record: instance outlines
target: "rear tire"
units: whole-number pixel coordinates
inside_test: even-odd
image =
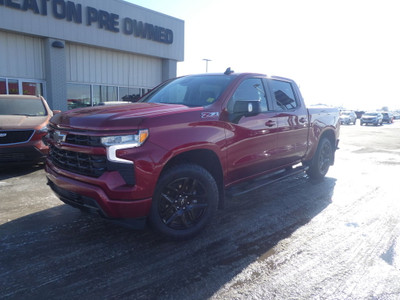
[[[326,175],[328,171],[330,166],[332,165],[334,156],[334,152],[332,144],[328,139],[324,137],[319,141],[318,147],[310,164],[309,169],[306,171],[310,178],[315,179],[322,179]]]
[[[198,234],[209,222],[213,217],[217,209],[219,193],[217,185],[215,180],[209,172],[200,166],[192,164],[182,164],[171,168],[164,173],[159,180],[153,195],[151,211],[149,220],[154,229],[166,237],[178,240],[182,240],[190,238]]]

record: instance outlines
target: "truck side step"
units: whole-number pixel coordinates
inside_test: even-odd
[[[295,175],[305,172],[309,168],[306,166],[299,166],[295,168],[284,169],[246,182],[239,184],[227,189],[225,193],[227,197],[236,197],[263,187],[276,182]]]

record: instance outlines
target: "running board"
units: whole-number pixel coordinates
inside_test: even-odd
[[[236,197],[263,187],[276,182],[295,175],[305,172],[308,168],[307,166],[297,166],[299,167],[288,169],[289,170],[284,169],[264,176],[239,184],[227,189],[225,193],[227,197]]]

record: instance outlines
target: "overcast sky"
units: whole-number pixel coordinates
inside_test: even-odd
[[[203,0],[199,1],[171,0],[129,0],[129,2],[178,18],[185,21],[185,61],[178,63],[178,75],[204,73],[206,69],[204,58],[211,59],[208,65],[208,72],[223,72],[228,66],[237,72],[256,72],[293,78],[299,85],[307,104],[323,103],[353,109],[373,110],[387,106],[391,109],[400,109],[399,77],[400,67],[400,2],[396,0],[267,0]]]

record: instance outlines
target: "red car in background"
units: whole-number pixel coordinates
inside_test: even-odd
[[[16,164],[34,164],[44,160],[48,153],[49,149],[42,141],[42,137],[47,134],[47,125],[50,119],[53,115],[53,111],[49,107],[45,99],[41,96],[11,95],[0,95],[0,166]]]

